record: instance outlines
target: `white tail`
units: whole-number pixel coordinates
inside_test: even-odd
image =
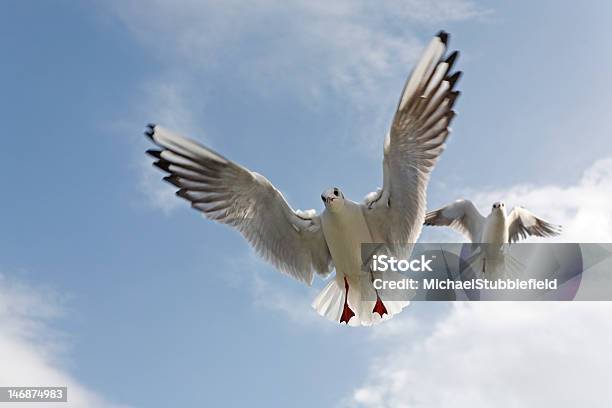
[[[375,304],[376,295],[373,289],[370,285],[365,285],[366,290],[371,290],[371,293],[361,293],[364,291],[363,286],[358,283],[351,283],[349,291],[348,304],[355,315],[349,319],[348,325],[353,326],[369,326],[391,318],[391,317],[399,312],[411,302],[407,301],[384,301],[385,297],[384,294],[380,293],[387,311],[382,317],[378,314],[373,312]],[[312,307],[322,316],[339,323],[343,312],[346,293],[344,286],[339,282],[338,275],[336,278],[331,280],[317,296],[312,303]]]

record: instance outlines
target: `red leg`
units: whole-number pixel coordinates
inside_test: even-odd
[[[348,293],[349,287],[348,282],[346,277],[344,277],[345,289],[345,298],[343,311],[342,315],[340,319],[340,323],[344,322],[348,324],[349,321],[355,314],[350,308],[348,304]]]

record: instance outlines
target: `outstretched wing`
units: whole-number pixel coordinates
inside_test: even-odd
[[[170,174],[163,179],[179,188],[177,195],[191,202],[192,207],[204,213],[207,218],[236,227],[256,250],[261,255],[282,271],[307,284],[311,284],[314,272],[324,276],[332,270],[332,259],[322,232],[319,218],[312,210],[308,212],[293,211],[282,195],[266,178],[235,163],[196,142],[174,134],[159,126],[149,124],[145,134],[162,150],[150,150],[146,152],[156,158],[154,165]]]
[[[425,217],[424,225],[435,226],[448,226],[468,237],[471,242],[478,242],[481,238],[483,228],[485,219],[478,211],[472,202],[468,200],[458,200],[448,205],[427,213]]]
[[[509,242],[515,242],[528,237],[529,236],[549,237],[559,235],[561,232],[561,226],[552,224],[536,216],[527,210],[521,207],[515,207],[508,216],[509,234]]]
[[[449,35],[441,31],[430,43],[407,81],[398,105],[389,133],[386,138],[384,148],[383,172],[384,176],[383,187],[376,192],[368,194],[364,203],[364,211],[369,226],[376,240],[388,243],[412,243],[419,237],[426,210],[426,189],[431,171],[444,148],[444,144],[450,132],[449,126],[455,114],[452,109],[459,93],[453,89],[462,72],[450,73],[458,54],[457,50],[444,58]]]

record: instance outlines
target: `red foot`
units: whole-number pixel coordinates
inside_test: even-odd
[[[386,314],[388,314],[388,312],[385,306],[379,296],[377,294],[377,298],[376,303],[373,309],[373,313],[377,313],[379,314],[381,318]]]
[[[355,316],[355,314],[350,308],[346,302],[345,303],[342,315],[340,319],[340,323],[344,323],[343,322],[348,324],[350,319],[354,316]]]
[[[343,322],[348,324],[350,320],[355,314],[350,308],[347,301],[348,299],[348,294],[349,286],[346,277],[344,278],[345,286],[345,294],[346,292],[345,298],[343,312],[340,319],[340,323],[344,323]]]

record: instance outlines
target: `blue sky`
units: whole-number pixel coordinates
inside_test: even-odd
[[[32,366],[16,358],[0,369],[0,382],[20,385],[42,370],[73,385],[86,406],[121,404],[137,407],[198,406],[385,406],[358,393],[376,388],[389,348],[413,345],[435,332],[438,321],[464,315],[447,305],[419,304],[404,311],[389,327],[371,330],[337,327],[318,317],[308,306],[322,282],[309,289],[281,275],[256,258],[237,232],[206,220],[173,196],[144,155],[148,145],[142,134],[145,124],[153,121],[195,137],[234,160],[268,177],[297,209],[320,208],[320,191],[338,184],[356,202],[381,183],[381,144],[404,80],[421,48],[440,27],[451,33],[451,48],[461,50],[461,96],[450,142],[432,177],[428,199],[432,207],[469,194],[485,208],[494,196],[535,208],[569,226],[569,240],[612,239],[612,225],[603,188],[612,185],[610,126],[612,55],[607,44],[612,4],[592,1],[578,7],[558,2],[468,2],[463,0],[388,2],[297,2],[280,5],[264,0],[245,5],[238,2],[130,2],[3,2],[0,17],[3,147],[0,151],[0,182],[4,191],[0,227],[0,321],[7,327],[0,339],[0,354],[11,356],[10,343],[31,357]],[[601,230],[590,232],[586,220],[593,214],[602,214]],[[425,239],[458,238],[446,232],[425,231]]]

